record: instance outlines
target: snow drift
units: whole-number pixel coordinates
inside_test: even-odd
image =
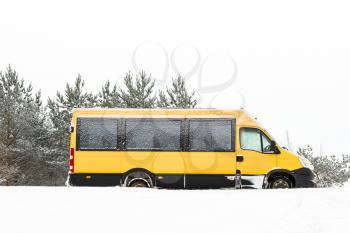
[[[320,232],[349,232],[350,226],[350,188],[318,189],[270,190],[166,190],[131,188],[122,188],[32,187],[0,187],[0,232],[7,233],[21,233],[25,232],[46,233],[79,232],[92,233],[139,232],[145,233],[170,232],[230,232],[249,233],[265,232],[270,233],[293,232],[297,233]]]

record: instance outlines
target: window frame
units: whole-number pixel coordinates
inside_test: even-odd
[[[75,144],[76,151],[119,151],[120,149],[119,145],[120,129],[120,122],[121,118],[105,117],[77,117],[77,121],[76,126],[77,124],[76,135],[76,146]],[[101,149],[92,149],[94,148],[86,149],[82,149],[80,146],[80,137],[79,130],[81,122],[81,119],[86,119],[93,120],[100,119],[105,120],[107,119],[112,120],[116,120],[117,124],[117,137],[116,148],[105,149],[99,148]]]
[[[261,139],[262,153],[265,154],[277,154],[277,153],[272,151],[268,152],[264,152],[263,137],[264,135],[269,141],[271,146],[271,142],[274,141],[269,137],[268,136],[268,135],[261,130],[260,136],[261,134]]]
[[[267,139],[269,139],[271,143],[273,141],[270,137],[259,128],[253,127],[240,127],[239,133],[239,137],[240,149],[243,150],[248,151],[252,151],[263,154],[277,154],[275,153],[268,153],[264,152],[263,148],[262,135],[265,135]],[[259,131],[260,144],[261,150],[262,151],[258,151],[251,149],[243,149],[242,147],[241,134],[243,129],[255,129]]]
[[[124,151],[149,151],[168,152],[177,152],[184,151],[184,137],[183,133],[184,129],[184,118],[123,118],[122,121],[122,128],[123,134],[121,143],[122,145],[121,150]],[[146,120],[150,120],[154,122],[161,121],[179,121],[180,123],[180,135],[179,141],[180,139],[179,145],[180,145],[179,149],[168,150],[162,149],[150,149],[142,148],[136,149],[138,148],[128,149],[126,148],[126,144],[127,140],[126,136],[126,125],[127,121],[148,121]]]
[[[75,145],[76,151],[147,151],[170,152],[236,152],[236,118],[175,118],[177,117],[169,118],[133,118],[105,117],[76,117],[76,141]],[[177,150],[150,149],[126,149],[126,120],[137,121],[145,121],[149,120],[156,121],[180,121],[180,148]],[[231,148],[228,150],[194,150],[190,149],[190,121],[231,121]],[[105,119],[115,120],[117,123],[117,137],[116,148],[106,149],[84,149],[80,148],[80,136],[79,131],[81,119],[96,119],[107,120]]]
[[[235,118],[186,118],[186,137],[187,135],[186,142],[185,151],[190,152],[235,152],[235,144],[236,140],[235,136],[236,120]],[[228,150],[194,150],[190,148],[190,122],[192,121],[230,121],[231,123],[231,148]]]

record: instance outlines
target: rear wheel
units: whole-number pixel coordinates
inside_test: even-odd
[[[137,170],[127,174],[123,180],[122,186],[127,187],[137,187],[152,188],[153,186],[153,179],[151,174],[147,172],[141,170]]]
[[[147,183],[147,182],[141,180],[137,180],[135,181],[130,183],[129,187],[136,187],[147,188],[149,187]]]
[[[272,177],[269,183],[269,188],[272,189],[285,189],[292,188],[292,183],[288,177],[282,176],[274,176],[276,177]]]

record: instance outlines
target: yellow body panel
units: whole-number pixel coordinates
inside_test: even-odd
[[[273,169],[280,168],[288,170],[294,170],[302,167],[297,156],[279,147],[281,154],[266,154],[240,149],[239,134],[240,127],[252,127],[260,129],[272,139],[256,120],[248,115],[245,111],[241,110],[188,109],[75,109],[73,113],[72,125],[76,129],[77,117],[138,118],[229,118],[236,119],[235,146],[235,152],[179,152],[135,151],[76,151],[74,158],[74,173],[124,173],[135,168],[142,168],[154,173],[185,174],[235,174],[237,168],[243,174],[266,174]],[[71,135],[71,148],[75,149],[76,141],[76,130]],[[244,162],[236,163],[236,155],[242,155],[244,158]]]
[[[188,174],[235,174],[236,166],[236,152],[184,152],[184,155],[186,163],[186,168],[185,173]]]
[[[297,156],[291,152],[284,149],[280,149],[282,153],[277,156],[277,167],[282,168],[289,170],[295,170],[303,167],[298,157],[299,156]]]
[[[75,151],[75,160],[74,167],[76,173],[115,173],[121,170],[121,157],[119,153],[114,151]]]

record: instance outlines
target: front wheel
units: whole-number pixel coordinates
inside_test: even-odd
[[[269,183],[269,188],[272,189],[285,189],[292,188],[292,183],[289,178],[288,178],[284,176],[275,176],[277,177],[273,177]]]

